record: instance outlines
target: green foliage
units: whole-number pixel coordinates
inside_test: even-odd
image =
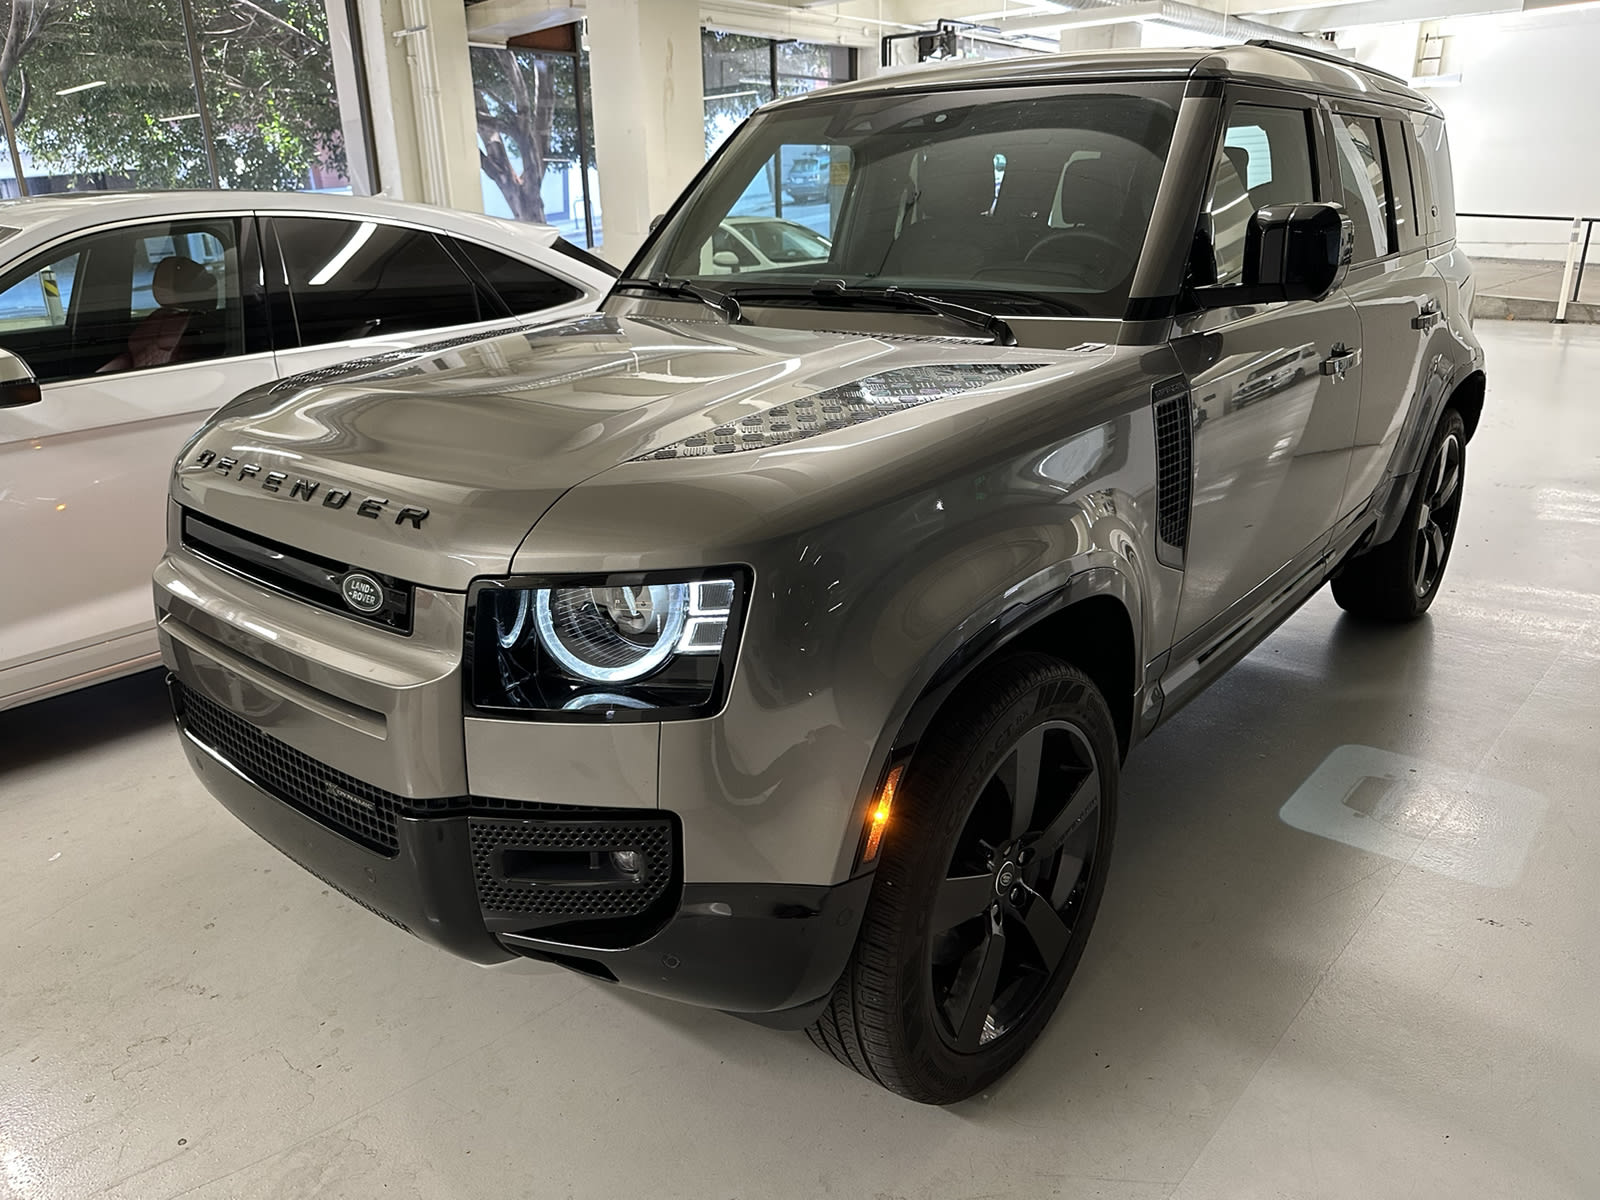
[[[177,0],[0,0],[5,42],[0,68],[15,115],[21,147],[38,169],[78,179],[79,186],[204,187],[211,185],[181,11]],[[194,0],[205,88],[216,144],[219,174],[225,186],[288,189],[304,186],[313,165],[343,173],[344,159],[323,0]],[[61,96],[58,91],[100,81],[103,85]]]
[[[540,186],[548,164],[554,161],[594,165],[592,134],[586,145],[580,142],[577,103],[581,96],[587,127],[592,130],[592,109],[587,54],[578,57],[517,48],[495,49],[476,46],[470,50],[481,167],[498,186],[513,215],[522,220],[543,221],[545,216]]]

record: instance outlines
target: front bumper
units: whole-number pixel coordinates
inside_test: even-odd
[[[599,845],[607,830],[635,830],[663,815],[597,811],[478,810],[467,797],[435,816],[389,811],[380,837],[360,841],[364,829],[298,805],[231,751],[174,680],[174,708],[185,754],[202,783],[230,812],[297,863],[363,907],[424,941],[480,964],[491,964],[522,956],[546,960],[642,991],[787,1027],[807,1023],[846,966],[872,880],[864,875],[835,886],[683,883],[675,870],[648,909],[616,920],[597,916],[591,903],[579,922],[550,916],[547,904],[535,915],[518,915],[497,872],[508,869],[505,848],[515,845]],[[332,788],[345,810],[359,798],[353,780]],[[275,754],[287,749],[257,730]],[[579,836],[586,827],[596,835],[586,842]]]

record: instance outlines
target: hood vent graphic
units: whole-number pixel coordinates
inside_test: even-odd
[[[896,368],[821,392],[811,397],[782,403],[642,455],[632,461],[670,460],[765,449],[856,425],[1046,366],[1042,363],[988,363],[984,364],[932,365]]]

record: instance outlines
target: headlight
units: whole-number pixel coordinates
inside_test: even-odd
[[[654,573],[534,584],[521,581],[483,583],[476,588],[467,659],[471,676],[469,693],[473,706],[482,710],[553,714],[579,719],[655,719],[703,715],[719,706],[731,671],[746,589],[746,573],[740,569],[720,569],[689,576]]]

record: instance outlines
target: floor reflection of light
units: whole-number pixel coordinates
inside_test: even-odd
[[[1279,817],[1293,828],[1469,883],[1492,887],[1508,887],[1520,876],[1524,860],[1544,820],[1547,801],[1541,794],[1520,786],[1426,760],[1368,746],[1346,744],[1333,750],[1284,804]]]

